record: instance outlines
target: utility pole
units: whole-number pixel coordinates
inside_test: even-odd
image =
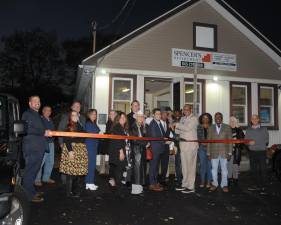
[[[196,117],[197,115],[196,107],[197,105],[197,76],[198,64],[196,61],[194,64],[194,70],[193,85],[193,91],[194,89],[193,96],[193,113]]]
[[[92,30],[93,38],[93,55],[95,53],[96,49],[96,36],[97,26],[97,22],[95,21],[92,22],[92,26],[93,32]]]

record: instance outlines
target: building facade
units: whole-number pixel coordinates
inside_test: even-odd
[[[238,117],[241,126],[248,126],[251,114],[255,113],[261,116],[262,124],[270,129],[270,144],[281,143],[280,121],[280,94],[279,85],[281,85],[281,51],[225,2],[221,0],[190,0],[136,30],[91,56],[83,60],[79,67],[76,97],[81,100],[86,107],[96,108],[99,114],[98,119],[99,126],[104,129],[109,109],[115,109],[130,112],[130,103],[134,98],[140,101],[142,110],[149,114],[154,107],[164,107],[168,106],[174,109],[180,109],[186,103],[193,104],[193,94],[197,91],[196,107],[195,111],[198,115],[205,111],[213,114],[218,111],[222,112],[226,123],[231,115]],[[197,81],[194,85],[194,73],[197,77]],[[193,90],[196,84],[197,90]]]

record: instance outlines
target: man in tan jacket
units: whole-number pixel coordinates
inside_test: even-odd
[[[213,180],[212,185],[210,189],[210,191],[215,191],[217,188],[219,184],[218,183],[218,167],[220,163],[221,171],[221,183],[220,185],[223,191],[224,192],[228,192],[228,182],[227,177],[228,173],[227,166],[227,160],[229,160],[232,154],[232,144],[224,143],[208,143],[207,148],[207,154],[210,161],[211,159],[212,169],[212,176]],[[208,135],[207,139],[213,140],[216,139],[220,140],[225,139],[232,139],[232,131],[230,126],[221,122],[223,122],[223,117],[222,113],[218,112],[215,115],[215,124],[210,127],[208,131]]]
[[[180,141],[181,156],[182,172],[183,178],[181,187],[175,189],[183,192],[181,193],[190,193],[194,192],[194,188],[196,173],[197,152],[198,148],[198,142],[188,142]],[[183,116],[180,121],[180,122],[176,124],[175,130],[176,134],[179,134],[180,138],[187,140],[197,140],[197,132],[198,120],[192,113],[192,109],[191,105],[186,104],[183,108]]]

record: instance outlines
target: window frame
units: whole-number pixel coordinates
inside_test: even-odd
[[[205,87],[206,81],[203,79],[197,79],[197,84],[201,83],[201,94],[200,92],[201,100],[200,104],[201,106],[201,114],[199,109],[199,114],[197,115],[198,117],[205,112],[206,108],[206,104],[205,99],[206,99],[205,92]],[[184,81],[184,104],[189,104],[191,103],[187,103],[185,97],[185,85],[188,84],[193,84],[193,79],[191,78],[185,78]],[[193,105],[193,101],[192,104],[190,105]]]
[[[193,49],[196,50],[211,51],[216,52],[218,48],[218,43],[217,38],[218,34],[217,30],[217,26],[216,24],[212,24],[197,22],[193,22]],[[214,33],[214,38],[213,36],[214,43],[214,47],[212,48],[197,46],[196,43],[197,34],[196,31],[196,27],[201,27],[212,28]]]
[[[273,124],[260,124],[265,127],[266,127],[270,130],[278,130],[279,128],[278,120],[279,122],[278,113],[278,89],[277,84],[272,84],[258,83],[258,114],[260,117],[260,107],[262,106],[261,103],[260,95],[261,93],[261,88],[263,87],[267,88],[271,88],[272,89],[273,97],[272,108],[273,106],[272,114],[274,118],[273,119]]]
[[[114,101],[113,97],[114,93],[113,94],[114,88],[114,80],[129,80],[133,81],[131,83],[132,88],[131,89],[131,100],[130,104],[135,98],[136,100],[136,96],[137,80],[136,75],[120,74],[109,74],[110,79],[109,80],[109,99],[108,110],[108,114],[113,108]],[[117,100],[120,102],[122,102],[122,101],[123,100]],[[125,100],[123,102],[127,102],[129,101]]]
[[[250,123],[251,118],[252,114],[252,105],[251,88],[251,83],[249,82],[241,82],[231,81],[230,84],[230,115],[234,117],[232,107],[234,104],[233,105],[232,95],[233,97],[232,88],[234,86],[244,86],[246,87],[246,91],[245,93],[247,94],[246,99],[246,103],[247,101],[246,107],[247,113],[245,114],[246,118],[246,122],[243,124],[238,124],[240,125],[242,129],[246,129]]]

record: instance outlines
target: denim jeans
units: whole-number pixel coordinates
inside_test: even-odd
[[[208,159],[206,151],[206,146],[201,144],[200,144],[198,153],[200,165],[200,173],[201,183],[205,183],[205,181],[210,182],[211,182],[212,178],[211,167],[211,161],[209,160]]]
[[[37,174],[37,176],[35,182],[40,182],[42,178],[42,181],[47,181],[49,180],[53,169],[54,161],[54,143],[48,143],[49,151],[49,153],[47,153],[45,152],[41,165],[40,169]],[[42,167],[43,169],[43,175],[42,172]]]
[[[212,176],[213,180],[212,184],[217,187],[218,185],[218,169],[220,163],[221,171],[221,182],[220,186],[223,188],[228,186],[228,181],[227,177],[228,173],[227,166],[227,159],[222,157],[223,156],[218,156],[218,158],[212,159],[211,158],[212,170]]]

